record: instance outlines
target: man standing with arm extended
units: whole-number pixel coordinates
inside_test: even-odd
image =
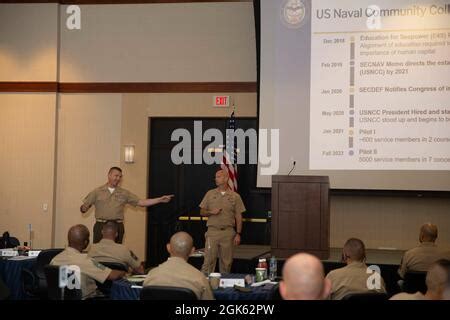
[[[200,204],[200,215],[208,217],[207,225],[208,229],[205,235],[205,254],[202,272],[207,274],[214,272],[218,254],[220,263],[219,268],[221,273],[229,273],[232,266],[234,246],[239,245],[241,241],[242,223],[242,213],[246,211],[244,204],[239,194],[233,191],[228,188],[228,173],[224,170],[220,170],[216,172],[215,181],[217,188],[208,191]]]
[[[83,205],[80,208],[81,213],[86,213],[93,204],[95,207],[95,214],[96,222],[94,226],[94,232],[93,243],[98,243],[102,238],[102,234],[101,232],[104,224],[108,221],[114,221],[118,223],[118,236],[116,240],[117,243],[122,243],[124,234],[124,228],[123,224],[124,214],[124,208],[127,203],[134,206],[148,207],[160,203],[168,203],[174,195],[166,195],[158,198],[144,199],[139,199],[136,195],[125,189],[120,187],[119,185],[122,178],[122,170],[118,167],[111,167],[108,173],[108,181],[106,184],[95,189],[88,194],[83,201]]]

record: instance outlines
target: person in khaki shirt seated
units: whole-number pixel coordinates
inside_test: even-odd
[[[80,283],[82,292],[82,298],[84,299],[98,295],[96,283],[95,281],[102,283],[106,280],[115,280],[124,276],[126,272],[122,271],[112,270],[96,262],[81,252],[89,246],[89,231],[86,226],[80,224],[70,228],[68,234],[68,240],[69,246],[63,251],[52,259],[50,264],[58,266],[67,265],[74,265],[79,267],[81,275]]]
[[[215,300],[209,283],[205,275],[187,262],[189,255],[193,253],[195,250],[192,237],[188,234],[184,232],[178,232],[171,237],[170,241],[167,245],[167,249],[170,255],[168,260],[154,269],[150,270],[143,284],[144,287],[153,285],[160,286],[167,286],[187,288],[192,290],[196,295],[199,300]]]
[[[386,293],[385,286],[383,278],[379,274],[379,283],[375,282],[375,286],[379,285],[379,288],[373,289],[369,288],[368,278],[374,275],[371,272],[367,273],[368,268],[365,262],[366,257],[364,244],[360,239],[352,238],[345,243],[343,250],[343,260],[347,265],[344,267],[331,271],[327,274],[326,278],[330,280],[332,286],[330,298],[333,300],[340,300],[348,294],[353,293],[361,293],[373,291],[376,292]]]
[[[208,274],[215,271],[217,258],[219,255],[219,269],[221,273],[229,273],[232,266],[234,246],[238,246],[241,242],[242,222],[242,213],[246,211],[244,204],[239,194],[230,189],[228,185],[229,176],[226,170],[218,170],[215,175],[215,181],[217,188],[208,191],[200,203],[200,215],[208,217],[207,225],[208,229],[205,235],[205,249],[204,262],[202,268],[202,272]]]
[[[406,251],[402,259],[398,272],[401,277],[404,278],[405,274],[410,271],[416,271],[427,272],[432,263],[443,258],[449,259],[450,257],[449,253],[438,247],[435,243],[438,236],[438,230],[436,225],[427,222],[426,224],[422,225],[420,230],[419,239],[420,245],[407,251]]]
[[[94,226],[94,232],[93,243],[96,243],[100,241],[102,237],[101,232],[103,224],[110,220],[116,221],[119,225],[118,236],[116,240],[118,243],[122,243],[124,232],[124,227],[123,222],[125,205],[129,204],[133,206],[149,207],[161,203],[168,203],[174,195],[166,195],[158,198],[144,199],[139,199],[136,195],[125,189],[119,186],[122,178],[122,170],[118,167],[111,167],[108,173],[108,182],[92,191],[84,198],[82,206],[80,208],[81,213],[86,213],[93,204],[95,207],[95,214],[96,222]]]
[[[390,298],[390,300],[440,300],[445,299],[445,293],[447,284],[450,279],[450,260],[440,259],[432,264],[427,273],[426,278],[426,282],[427,290],[424,296],[421,292],[417,292],[412,294],[404,292],[397,294]]]
[[[103,237],[100,242],[92,245],[87,255],[99,263],[106,262],[111,262],[123,264],[127,269],[131,269],[134,274],[144,274],[144,268],[135,254],[125,246],[114,241],[118,234],[118,224],[114,221],[109,221],[103,225],[102,232]]]
[[[283,277],[279,287],[280,294],[284,300],[322,300],[328,298],[331,288],[331,284],[329,280],[324,278],[324,272],[322,263],[319,259],[312,255],[304,253],[300,253],[291,257],[285,262],[282,273]]]

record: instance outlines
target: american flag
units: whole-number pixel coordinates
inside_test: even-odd
[[[237,192],[238,189],[237,176],[238,175],[236,161],[237,163],[237,156],[236,147],[234,139],[234,135],[227,133],[226,136],[226,140],[225,149],[223,150],[223,154],[221,168],[222,169],[227,171],[229,176],[228,185],[229,188],[234,191]],[[235,124],[234,109],[230,117],[227,121],[227,129],[231,130],[234,134]]]

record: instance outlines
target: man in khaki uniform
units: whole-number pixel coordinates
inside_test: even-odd
[[[138,274],[144,274],[144,268],[135,254],[124,245],[116,243],[115,240],[118,234],[118,224],[114,221],[109,221],[102,227],[102,233],[103,237],[101,241],[92,245],[87,255],[99,263],[106,262],[111,262],[123,264],[128,269],[132,269],[133,273]]]
[[[158,198],[146,199],[140,199],[134,194],[127,190],[120,187],[119,184],[122,178],[122,170],[117,167],[111,167],[108,173],[108,181],[106,184],[95,189],[86,196],[80,209],[81,213],[86,213],[93,204],[95,207],[95,214],[96,222],[94,226],[94,236],[93,243],[99,242],[102,237],[101,232],[104,223],[110,220],[116,221],[119,225],[118,237],[116,241],[122,244],[124,233],[124,228],[123,224],[124,214],[124,208],[127,203],[134,206],[148,207],[160,203],[168,203],[174,195],[166,195]]]
[[[421,226],[419,238],[420,244],[416,247],[405,252],[398,271],[399,275],[403,278],[408,271],[421,271],[426,272],[432,264],[439,259],[444,258],[449,258],[449,253],[444,251],[435,244],[438,234],[438,230],[436,225],[429,223],[427,223]]]
[[[279,287],[280,294],[284,300],[320,300],[327,299],[331,289],[331,285],[329,280],[324,278],[324,271],[322,263],[317,257],[306,253],[299,253],[289,258],[284,264],[282,273],[283,277]]]
[[[330,298],[333,300],[339,300],[351,293],[362,293],[371,291],[376,292],[386,293],[385,285],[383,278],[379,275],[380,279],[379,283],[374,283],[379,285],[379,288],[369,289],[368,278],[374,275],[371,273],[367,273],[367,266],[365,263],[366,254],[365,253],[365,245],[360,239],[352,238],[345,243],[343,250],[343,260],[347,265],[345,267],[330,271],[326,277],[331,281],[331,293]]]
[[[427,291],[424,296],[421,292],[417,292],[412,294],[404,292],[397,294],[390,298],[390,300],[441,300],[445,298],[445,292],[446,286],[449,280],[450,260],[441,259],[433,263],[429,269],[426,276],[426,281]]]
[[[246,211],[244,204],[239,194],[229,189],[228,184],[228,173],[224,170],[220,170],[216,172],[215,181],[217,188],[208,191],[199,205],[201,209],[200,214],[208,217],[207,225],[208,229],[205,235],[205,251],[204,262],[201,271],[208,274],[215,271],[216,262],[218,255],[220,260],[219,268],[221,273],[229,273],[232,266],[234,246],[240,245],[242,228],[242,213]]]
[[[178,232],[171,237],[170,241],[167,245],[167,249],[170,255],[168,260],[154,269],[150,270],[142,286],[149,286],[153,285],[160,286],[167,286],[187,288],[192,290],[196,295],[199,300],[215,300],[209,283],[204,274],[203,274],[198,270],[187,262],[189,255],[193,253],[195,250],[192,237],[188,234],[184,232]]]
[[[81,252],[89,245],[89,231],[85,225],[75,225],[69,229],[68,238],[69,246],[62,252],[53,258],[50,264],[58,266],[67,265],[74,265],[80,267],[81,277],[80,282],[83,299],[94,296],[98,294],[95,280],[102,283],[106,280],[115,280],[124,276],[125,272],[122,271],[112,270],[96,262]]]

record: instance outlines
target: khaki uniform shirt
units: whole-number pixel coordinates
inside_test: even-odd
[[[241,198],[239,194],[231,190],[226,190],[223,196],[217,187],[207,192],[200,204],[200,208],[208,210],[218,209],[222,209],[222,212],[217,215],[212,215],[208,217],[207,226],[210,227],[210,226],[222,228],[223,227],[235,227],[235,215],[246,211],[245,207]]]
[[[109,190],[107,184],[95,189],[87,195],[83,201],[83,204],[88,206],[95,205],[95,219],[114,220],[123,220],[124,216],[124,208],[126,204],[137,206],[140,199],[134,194],[118,186],[115,189],[112,194]]]
[[[413,294],[402,292],[403,293],[399,293],[391,297],[390,300],[428,300],[421,292],[417,292]]]
[[[103,262],[111,262],[120,263],[130,268],[135,269],[139,267],[140,263],[137,256],[130,250],[125,246],[121,244],[116,243],[112,240],[108,239],[102,239],[100,242],[92,245],[88,253],[88,256],[100,263]]]
[[[153,285],[166,286],[179,287],[191,289],[196,295],[199,300],[215,300],[209,283],[205,275],[198,270],[183,259],[178,257],[170,257],[167,261],[155,268],[150,270],[142,286],[149,286]]]
[[[81,273],[81,277],[80,281],[83,299],[95,294],[97,288],[95,280],[102,283],[106,280],[111,272],[112,270],[96,262],[90,258],[85,254],[81,253],[77,250],[71,247],[67,247],[64,251],[57,255],[53,258],[50,264],[58,266],[65,265],[75,265],[79,267]]]
[[[332,288],[330,298],[333,300],[339,300],[348,294],[353,293],[360,293],[372,291],[368,289],[367,282],[368,278],[373,274],[367,272],[367,265],[362,262],[353,262],[348,265],[342,268],[330,271],[326,277],[328,279],[331,281]],[[385,293],[385,285],[383,280],[381,277],[381,288],[378,290],[373,290],[373,291]]]
[[[402,259],[400,267],[398,271],[399,275],[403,278],[408,271],[421,271],[426,272],[430,268],[431,264],[440,259],[444,258],[449,259],[449,254],[443,250],[437,247],[436,243],[428,242],[422,242],[416,247],[405,252],[405,253]]]

